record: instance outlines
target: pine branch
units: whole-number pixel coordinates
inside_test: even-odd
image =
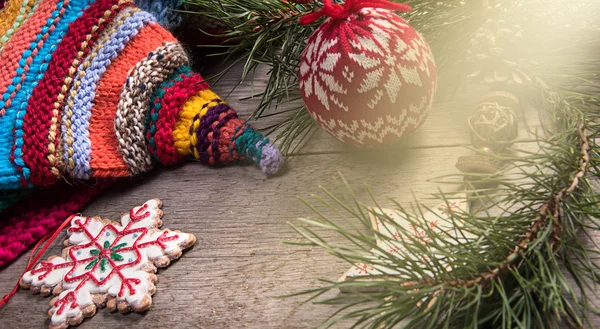
[[[590,0],[573,0],[554,4],[544,0],[478,1],[446,0],[407,0],[413,9],[402,16],[428,40],[436,59],[442,94],[448,95],[456,90],[470,73],[471,66],[465,59],[473,34],[488,20],[506,20],[508,24],[521,26],[526,32],[515,51],[520,53],[519,64],[533,63],[541,69],[531,73],[546,80],[550,80],[546,73],[563,66],[561,72],[571,78],[584,79],[597,70],[598,65],[587,57],[580,61],[579,73],[572,72],[573,66],[564,70],[564,63],[572,62],[573,54],[584,53],[572,50],[574,46],[593,48],[593,44],[600,42],[600,35],[582,32],[597,30],[598,21],[593,14],[600,8],[600,1]],[[219,45],[225,54],[244,61],[242,79],[252,77],[259,65],[269,65],[269,78],[266,89],[260,96],[262,100],[252,115],[256,119],[271,117],[277,118],[277,129],[268,131],[277,134],[279,141],[284,141],[283,152],[289,155],[313,131],[314,125],[305,110],[300,107],[291,112],[280,111],[279,107],[293,100],[301,99],[298,88],[298,65],[306,41],[320,22],[307,26],[298,25],[300,17],[321,7],[319,2],[313,1],[303,4],[279,0],[186,0],[186,14],[214,18],[228,28],[219,36],[226,42]],[[561,52],[569,60],[561,60]],[[444,84],[445,80],[453,83]]]
[[[539,141],[542,148],[540,152],[511,159],[513,172],[521,172],[513,183],[507,183],[496,193],[488,207],[502,210],[500,215],[490,215],[488,208],[483,215],[461,214],[453,218],[462,222],[461,230],[483,237],[475,242],[464,242],[430,230],[424,223],[421,210],[414,216],[398,205],[397,210],[408,218],[413,226],[426,231],[432,242],[427,248],[410,240],[402,243],[404,252],[393,254],[378,247],[374,237],[384,240],[389,238],[364,227],[370,227],[368,212],[383,220],[391,219],[356,200],[342,176],[342,186],[350,197],[338,198],[334,192],[326,192],[331,202],[318,198],[324,208],[307,203],[319,216],[302,220],[304,225],[290,225],[309,241],[351,264],[368,263],[401,273],[397,276],[367,282],[354,280],[328,284],[305,293],[318,295],[336,288],[353,291],[350,305],[347,297],[333,297],[320,302],[327,304],[341,304],[344,310],[324,325],[329,325],[351,318],[357,326],[371,328],[392,328],[401,321],[409,328],[470,328],[489,327],[556,328],[561,319],[571,327],[580,327],[589,322],[586,312],[591,309],[589,298],[589,285],[600,283],[600,265],[591,257],[599,252],[586,246],[578,233],[587,228],[599,229],[600,197],[592,188],[593,181],[600,175],[600,149],[596,143],[600,135],[600,117],[597,110],[581,109],[578,103],[570,102],[564,110],[563,129],[550,137]],[[325,214],[325,209],[332,209],[341,216],[359,219],[364,228],[352,231],[342,228]],[[331,244],[308,227],[315,225],[336,232],[349,241],[349,245]],[[367,295],[357,292],[367,286],[380,288],[381,293]],[[433,262],[427,264],[414,255],[424,255]],[[573,278],[574,284],[568,282],[562,268]],[[397,231],[408,233],[407,228],[397,227]],[[449,271],[440,262],[451,264]],[[373,198],[374,209],[380,208]]]
[[[212,0],[208,1],[188,0],[186,13],[205,16],[218,20],[229,28],[219,36],[227,40],[219,46],[224,47],[223,54],[245,59],[242,79],[251,77],[260,64],[269,66],[269,78],[266,89],[260,96],[262,101],[253,113],[253,118],[260,119],[269,116],[280,117],[277,129],[269,132],[277,134],[277,139],[283,142],[282,151],[286,154],[292,153],[313,130],[315,126],[304,108],[298,106],[297,111],[281,113],[278,108],[294,100],[301,99],[298,86],[298,68],[302,53],[307,39],[319,25],[320,21],[308,26],[300,25],[297,19],[322,7],[317,1],[301,4],[278,0]],[[456,0],[442,2],[434,0],[418,1],[408,1],[414,9],[404,17],[417,29],[424,34],[435,54],[439,72],[448,71],[453,79],[459,75],[456,64],[465,54],[469,44],[470,36],[484,17],[480,14],[482,5],[466,5],[464,1]],[[227,73],[228,68],[220,74]]]

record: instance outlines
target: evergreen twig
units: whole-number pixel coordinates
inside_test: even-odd
[[[505,171],[506,178],[493,178],[500,186],[488,200],[487,208],[477,213],[453,214],[453,219],[462,221],[461,230],[482,237],[473,242],[453,238],[445,232],[435,232],[426,226],[421,213],[411,214],[398,205],[397,209],[419,230],[425,230],[432,242],[425,247],[413,241],[395,240],[406,252],[397,254],[378,248],[374,237],[388,242],[393,239],[371,229],[350,231],[337,225],[324,209],[334,209],[345,218],[356,218],[369,228],[368,211],[382,220],[390,219],[355,199],[345,200],[337,198],[333,192],[326,192],[332,202],[320,202],[325,208],[308,204],[319,216],[302,220],[303,225],[289,224],[310,243],[324,248],[331,254],[353,264],[368,263],[400,273],[397,277],[386,276],[373,281],[352,280],[329,284],[303,293],[318,296],[338,287],[353,292],[351,302],[337,295],[318,302],[326,304],[341,304],[344,311],[329,320],[324,326],[332,325],[341,320],[354,319],[356,327],[377,328],[392,328],[401,321],[408,328],[557,328],[561,321],[575,329],[589,323],[589,312],[594,310],[588,295],[595,293],[592,287],[600,282],[600,265],[594,259],[600,252],[586,245],[594,242],[583,240],[580,233],[586,229],[600,229],[600,194],[593,188],[595,180],[600,176],[600,117],[597,107],[590,109],[574,98],[565,98],[566,107],[552,108],[561,119],[562,128],[550,137],[538,140],[540,151],[518,156],[503,156],[504,161],[510,158],[511,166]],[[315,225],[336,232],[349,242],[352,247],[327,241],[309,227]],[[380,288],[376,294],[359,293],[367,286]],[[397,226],[397,231],[409,233],[407,228]],[[423,262],[419,255],[425,255],[430,262]],[[440,266],[441,262],[451,264],[450,268]],[[501,214],[491,214],[494,209]],[[379,207],[374,199],[375,209]]]
[[[600,0],[576,0],[554,3],[542,0],[480,1],[447,0],[411,0],[413,11],[405,17],[429,42],[435,55],[442,82],[451,80],[454,87],[470,73],[464,60],[473,33],[488,19],[501,19],[512,25],[521,25],[524,36],[518,45],[516,65],[534,79],[524,93],[538,110],[548,137],[536,136],[539,152],[521,150],[519,154],[497,156],[511,164],[503,175],[481,176],[482,180],[497,183],[497,187],[486,191],[468,191],[486,206],[477,212],[453,215],[452,221],[461,222],[461,230],[481,237],[475,241],[464,241],[443,233],[435,233],[423,224],[422,215],[425,206],[417,204],[414,214],[396,203],[396,207],[415,227],[426,230],[433,242],[426,247],[407,239],[402,252],[393,254],[377,246],[376,239],[389,239],[370,230],[369,214],[379,215],[356,198],[343,178],[338,193],[326,191],[326,197],[304,202],[315,212],[315,218],[305,218],[292,226],[305,240],[302,244],[319,246],[351,265],[368,262],[401,274],[379,280],[334,282],[323,280],[324,286],[295,294],[311,295],[309,300],[325,304],[340,304],[340,309],[323,325],[328,326],[350,319],[355,327],[392,328],[401,323],[408,328],[557,328],[561,321],[571,328],[590,326],[589,312],[596,312],[590,299],[600,281],[599,249],[586,230],[600,230],[600,197],[595,179],[600,176],[600,96],[598,92],[598,57],[593,48],[600,45],[600,30],[595,13],[600,6]],[[254,118],[281,117],[269,130],[277,133],[288,155],[313,128],[312,120],[303,106],[280,111],[279,106],[300,100],[297,69],[305,41],[318,25],[300,26],[297,18],[321,6],[318,2],[299,4],[278,0],[188,0],[188,4],[204,6],[195,13],[219,19],[228,26],[224,54],[238,56],[245,62],[243,76],[252,76],[260,64],[269,66],[269,79],[260,104],[254,113]],[[348,230],[328,216],[326,209],[333,210],[340,217],[357,219],[361,225]],[[318,234],[323,229],[334,231],[347,243],[331,242]],[[322,297],[341,287],[354,292],[347,296]],[[359,293],[365,286],[381,288],[374,294]],[[424,262],[416,255],[427,255],[431,262]],[[370,203],[378,207],[374,196]],[[398,231],[405,232],[407,228],[397,227]]]

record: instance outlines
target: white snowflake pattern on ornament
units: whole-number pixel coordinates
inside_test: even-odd
[[[20,286],[36,293],[40,292],[45,296],[52,294],[57,296],[50,301],[50,328],[64,328],[81,323],[85,317],[94,316],[97,307],[101,308],[107,306],[110,311],[128,312],[132,310],[138,312],[144,311],[150,307],[155,289],[156,269],[168,266],[171,260],[179,258],[183,250],[192,246],[196,240],[195,235],[159,228],[162,224],[161,200],[155,199],[148,201],[141,206],[131,209],[129,213],[121,216],[121,224],[97,217],[84,217],[76,216],[72,218],[62,257],[52,256],[24,274],[20,281]]]
[[[328,110],[330,109],[330,101],[343,109],[347,110],[347,106],[334,94],[336,93],[344,95],[348,92],[338,81],[333,74],[338,61],[342,56],[340,52],[327,52],[338,43],[338,39],[326,40],[322,38],[322,33],[319,33],[316,38],[316,42],[308,46],[305,53],[306,61],[303,61],[300,66],[300,72],[303,77],[300,81],[300,84],[303,89],[305,96],[309,97],[313,94],[315,94],[323,106]]]
[[[379,116],[373,123],[363,119],[359,122],[355,120],[348,124],[341,120],[329,119],[327,122],[321,115],[311,112],[311,117],[320,124],[322,128],[332,135],[341,140],[348,138],[362,144],[366,140],[374,140],[382,143],[387,135],[391,134],[400,137],[409,126],[418,126],[424,121],[429,112],[422,110],[432,102],[429,98],[423,97],[418,105],[410,104],[408,108],[403,108],[397,111],[399,115],[386,115],[385,118]]]
[[[357,36],[358,42],[350,42],[354,52],[348,55],[358,65],[366,71],[366,75],[357,90],[361,94],[383,85],[385,92],[391,103],[396,103],[400,90],[405,83],[420,86],[424,85],[417,70],[423,71],[429,76],[429,64],[433,59],[428,47],[420,37],[413,38],[408,44],[400,37],[410,26],[402,21],[389,19],[390,12],[386,10],[366,8],[361,10],[361,14],[371,16],[368,26],[372,35],[368,38]],[[372,109],[378,104],[384,94],[381,89],[368,101],[368,107]]]
[[[347,17],[341,18],[331,17],[324,20],[308,41],[300,63],[299,74],[299,84],[306,107],[314,120],[326,131],[342,141],[356,145],[375,145],[393,142],[400,137],[412,133],[426,120],[436,91],[437,78],[433,55],[426,42],[418,32],[391,10],[379,8],[362,8],[352,11],[359,5],[346,3],[344,7],[349,13]],[[371,4],[377,6],[377,0]]]

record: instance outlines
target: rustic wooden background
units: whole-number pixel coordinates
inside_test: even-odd
[[[424,126],[396,146],[384,149],[360,150],[343,145],[321,131],[289,159],[281,173],[266,180],[256,167],[236,165],[223,168],[209,168],[198,163],[188,163],[177,168],[159,169],[139,179],[125,181],[114,187],[86,208],[83,215],[98,215],[116,220],[125,211],[151,198],[163,199],[164,226],[196,234],[198,243],[180,259],[158,273],[157,291],[151,309],[143,314],[113,314],[101,309],[93,318],[85,320],[78,328],[305,328],[317,326],[334,311],[333,307],[304,303],[305,297],[279,299],[275,297],[319,286],[318,278],[337,280],[350,266],[325,253],[322,249],[287,245],[282,241],[298,241],[299,237],[287,223],[312,213],[296,197],[318,192],[318,185],[328,186],[339,170],[355,187],[358,195],[368,202],[365,184],[377,195],[393,198],[402,203],[412,202],[414,196],[424,199],[440,188],[451,192],[459,187],[441,186],[430,181],[434,177],[457,172],[454,166],[458,157],[471,152],[464,147],[470,143],[466,120],[482,92],[472,90],[461,92],[452,99],[437,102]],[[49,322],[46,315],[49,299],[20,290],[0,312],[0,328],[45,328]],[[266,71],[255,76],[253,85],[241,85],[226,98],[242,117],[246,117],[258,103],[256,99],[240,100],[253,92],[257,94],[266,83]],[[0,273],[0,295],[9,292],[25,268],[28,255],[24,255]],[[238,80],[242,68],[238,66],[212,89],[226,96]],[[535,113],[525,112],[521,117],[521,141],[530,138],[525,125],[535,131]],[[64,236],[60,236],[45,255],[59,254]],[[217,72],[218,68],[205,61],[204,75]],[[532,143],[523,142],[517,145],[532,147]],[[438,202],[431,200],[424,203],[434,205]],[[349,219],[337,218],[341,223]]]

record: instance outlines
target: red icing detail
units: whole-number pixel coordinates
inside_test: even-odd
[[[147,204],[145,204],[142,206],[134,213],[134,209],[130,209],[130,214],[131,222],[134,222],[139,221],[146,218],[150,215],[150,212],[147,211],[141,215],[140,214],[141,212],[146,210],[147,208]],[[129,225],[130,224],[126,225],[129,226]]]
[[[146,246],[154,244],[158,244],[161,248],[165,249],[167,246],[162,242],[166,242],[178,239],[178,235],[169,236],[165,236],[169,233],[168,231],[164,231],[162,235],[158,237],[155,241],[151,241],[137,245],[140,248],[146,247]]]
[[[124,293],[125,284],[129,290],[130,295],[134,295],[136,292],[136,291],[133,286],[129,284],[130,281],[134,283],[134,284],[138,284],[142,281],[141,280],[134,278],[126,278],[122,277],[123,280],[122,281],[120,290],[118,296],[121,297],[125,294]]]
[[[69,262],[57,264],[56,265],[50,262],[42,261],[39,267],[31,271],[32,274],[36,274],[42,272],[44,272],[42,274],[38,276],[38,279],[41,280],[47,276],[52,270],[65,267],[70,266],[74,264],[74,262]]]
[[[453,213],[455,211],[459,209],[459,205],[457,205],[457,202],[453,202],[452,204],[448,205],[445,204],[443,205],[442,206],[443,211],[440,213],[443,215],[449,215]]]
[[[140,243],[148,233],[149,229],[145,227],[130,228],[137,222],[149,217],[151,213],[148,209],[148,205],[144,204],[135,211],[130,210],[130,220],[125,227],[121,228],[111,224],[104,225],[97,234],[93,235],[87,228],[93,218],[77,219],[73,220],[72,227],[68,229],[70,233],[83,233],[89,238],[89,242],[73,246],[68,250],[70,262],[55,264],[45,261],[41,262],[38,268],[31,270],[32,274],[41,273],[39,279],[43,278],[55,269],[69,267],[73,268],[64,276],[63,281],[71,283],[80,281],[76,288],[57,301],[54,305],[58,308],[56,314],[61,314],[68,305],[72,308],[78,307],[76,300],[76,293],[89,281],[98,286],[107,282],[112,276],[117,275],[121,280],[121,285],[118,296],[123,297],[126,291],[133,296],[136,292],[135,285],[140,284],[142,280],[135,278],[127,278],[122,269],[137,265],[143,257],[140,249],[154,245],[159,245],[162,249],[167,248],[167,242],[180,238],[178,234],[168,235],[173,232],[165,231],[153,240]],[[98,280],[93,274],[101,264],[99,260],[92,268],[75,277],[71,276],[79,265],[86,264],[97,258],[106,259],[111,269],[102,280]],[[132,252],[137,256],[133,261],[117,265],[111,257],[111,253],[125,253]],[[134,234],[138,234],[132,245],[113,250],[111,248],[121,243],[122,238]],[[79,259],[76,251],[90,249],[88,248],[100,249],[99,255]],[[108,248],[103,247],[105,232],[112,232],[116,237]]]
[[[91,220],[91,218],[87,217],[85,220],[85,222],[81,223],[81,219],[78,218],[74,220],[72,227],[71,227],[67,230],[69,233],[78,232],[85,230],[85,228]],[[76,227],[74,226],[77,225]]]
[[[54,305],[54,306],[59,308],[58,309],[55,314],[61,315],[64,310],[66,306],[70,304],[70,308],[74,308],[78,307],[78,304],[76,300],[76,296],[74,292],[72,291],[68,293],[64,296],[64,297],[58,300]]]

